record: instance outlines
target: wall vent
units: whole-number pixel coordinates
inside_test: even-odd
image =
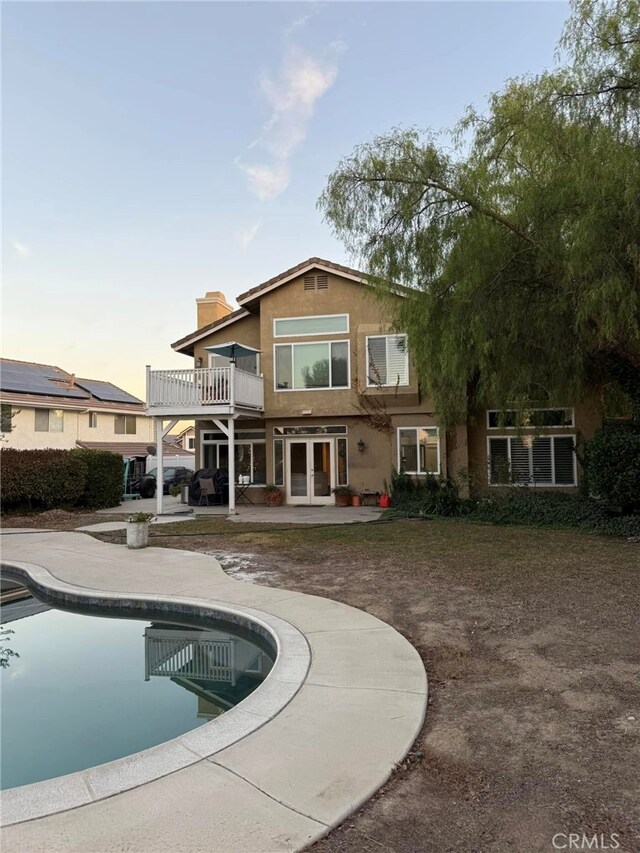
[[[303,282],[303,287],[304,291],[319,290],[324,290],[328,289],[328,274],[319,274],[317,275],[309,275],[304,277]]]

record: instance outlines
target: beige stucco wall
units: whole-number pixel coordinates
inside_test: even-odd
[[[35,407],[12,406],[15,413],[12,422],[12,431],[4,436],[5,440],[3,446],[19,449],[42,449],[46,448],[69,449],[76,447],[76,441],[115,442],[144,442],[151,443],[153,439],[153,420],[143,416],[136,415],[136,434],[115,434],[115,414],[98,410],[97,428],[89,428],[89,413],[70,410],[64,410],[64,428],[62,432],[35,432]]]

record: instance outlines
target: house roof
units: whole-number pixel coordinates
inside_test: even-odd
[[[33,407],[89,410],[102,410],[116,412],[145,412],[145,403],[112,383],[102,380],[80,379],[56,366],[18,360],[2,358],[0,362],[0,395],[4,402]]]
[[[155,448],[155,443],[141,442],[102,442],[86,441],[76,440],[77,446],[86,449],[107,451],[119,454],[125,457],[145,457],[149,455],[149,448]],[[193,452],[185,450],[180,446],[171,443],[163,442],[163,453],[167,455],[178,455],[196,458]]]
[[[366,285],[367,283],[364,273],[349,267],[318,257],[312,257],[239,295],[236,300],[241,307],[237,310],[214,322],[194,331],[171,345],[174,350],[191,354],[193,345],[210,334],[250,315],[250,310],[246,306],[253,305],[267,292],[280,286],[312,269],[318,268],[328,272],[333,272],[350,279],[359,284]]]

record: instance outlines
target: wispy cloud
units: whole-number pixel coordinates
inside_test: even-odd
[[[11,238],[10,242],[12,246],[17,253],[23,257],[28,257],[30,254],[30,250],[28,246],[12,239]]]
[[[260,150],[268,155],[267,162],[245,162],[241,156],[236,159],[236,163],[246,175],[249,189],[262,200],[275,198],[286,189],[290,181],[290,160],[293,153],[306,139],[310,123],[319,100],[336,82],[338,71],[337,58],[344,48],[340,42],[334,42],[327,48],[323,57],[315,57],[294,45],[287,43],[279,71],[275,74],[263,73],[260,79],[260,92],[271,112],[257,139],[248,146],[248,150]],[[312,14],[293,22],[287,32],[291,33],[304,26]]]
[[[240,231],[237,236],[238,241],[242,248],[242,249],[246,249],[254,239],[261,227],[262,222],[259,220],[247,228]]]

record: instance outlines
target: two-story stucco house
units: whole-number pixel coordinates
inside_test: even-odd
[[[590,435],[600,422],[598,414],[590,408],[546,410],[527,436],[493,412],[483,412],[445,434],[440,428],[432,404],[420,388],[404,336],[391,328],[382,307],[359,271],[318,258],[312,258],[239,295],[235,311],[218,291],[198,300],[198,328],[171,346],[194,361],[191,369],[179,371],[148,370],[148,413],[159,421],[157,437],[171,429],[178,419],[195,418],[196,467],[227,468],[233,481],[242,475],[251,477],[253,501],[260,501],[261,484],[274,483],[283,489],[288,504],[323,504],[333,502],[332,488],[348,484],[356,491],[380,491],[395,465],[419,477],[429,473],[445,477],[470,468],[478,470],[488,488],[496,480],[503,461],[518,481],[563,488],[575,488],[578,474],[574,449],[578,429]],[[232,360],[215,351],[229,341],[245,346]]]
[[[79,378],[55,366],[2,358],[0,362],[0,396],[2,412],[2,446],[19,449],[69,449],[80,447],[108,450],[120,453],[126,457],[146,457],[149,446],[153,439],[153,422],[147,416],[144,402],[106,381]]]

